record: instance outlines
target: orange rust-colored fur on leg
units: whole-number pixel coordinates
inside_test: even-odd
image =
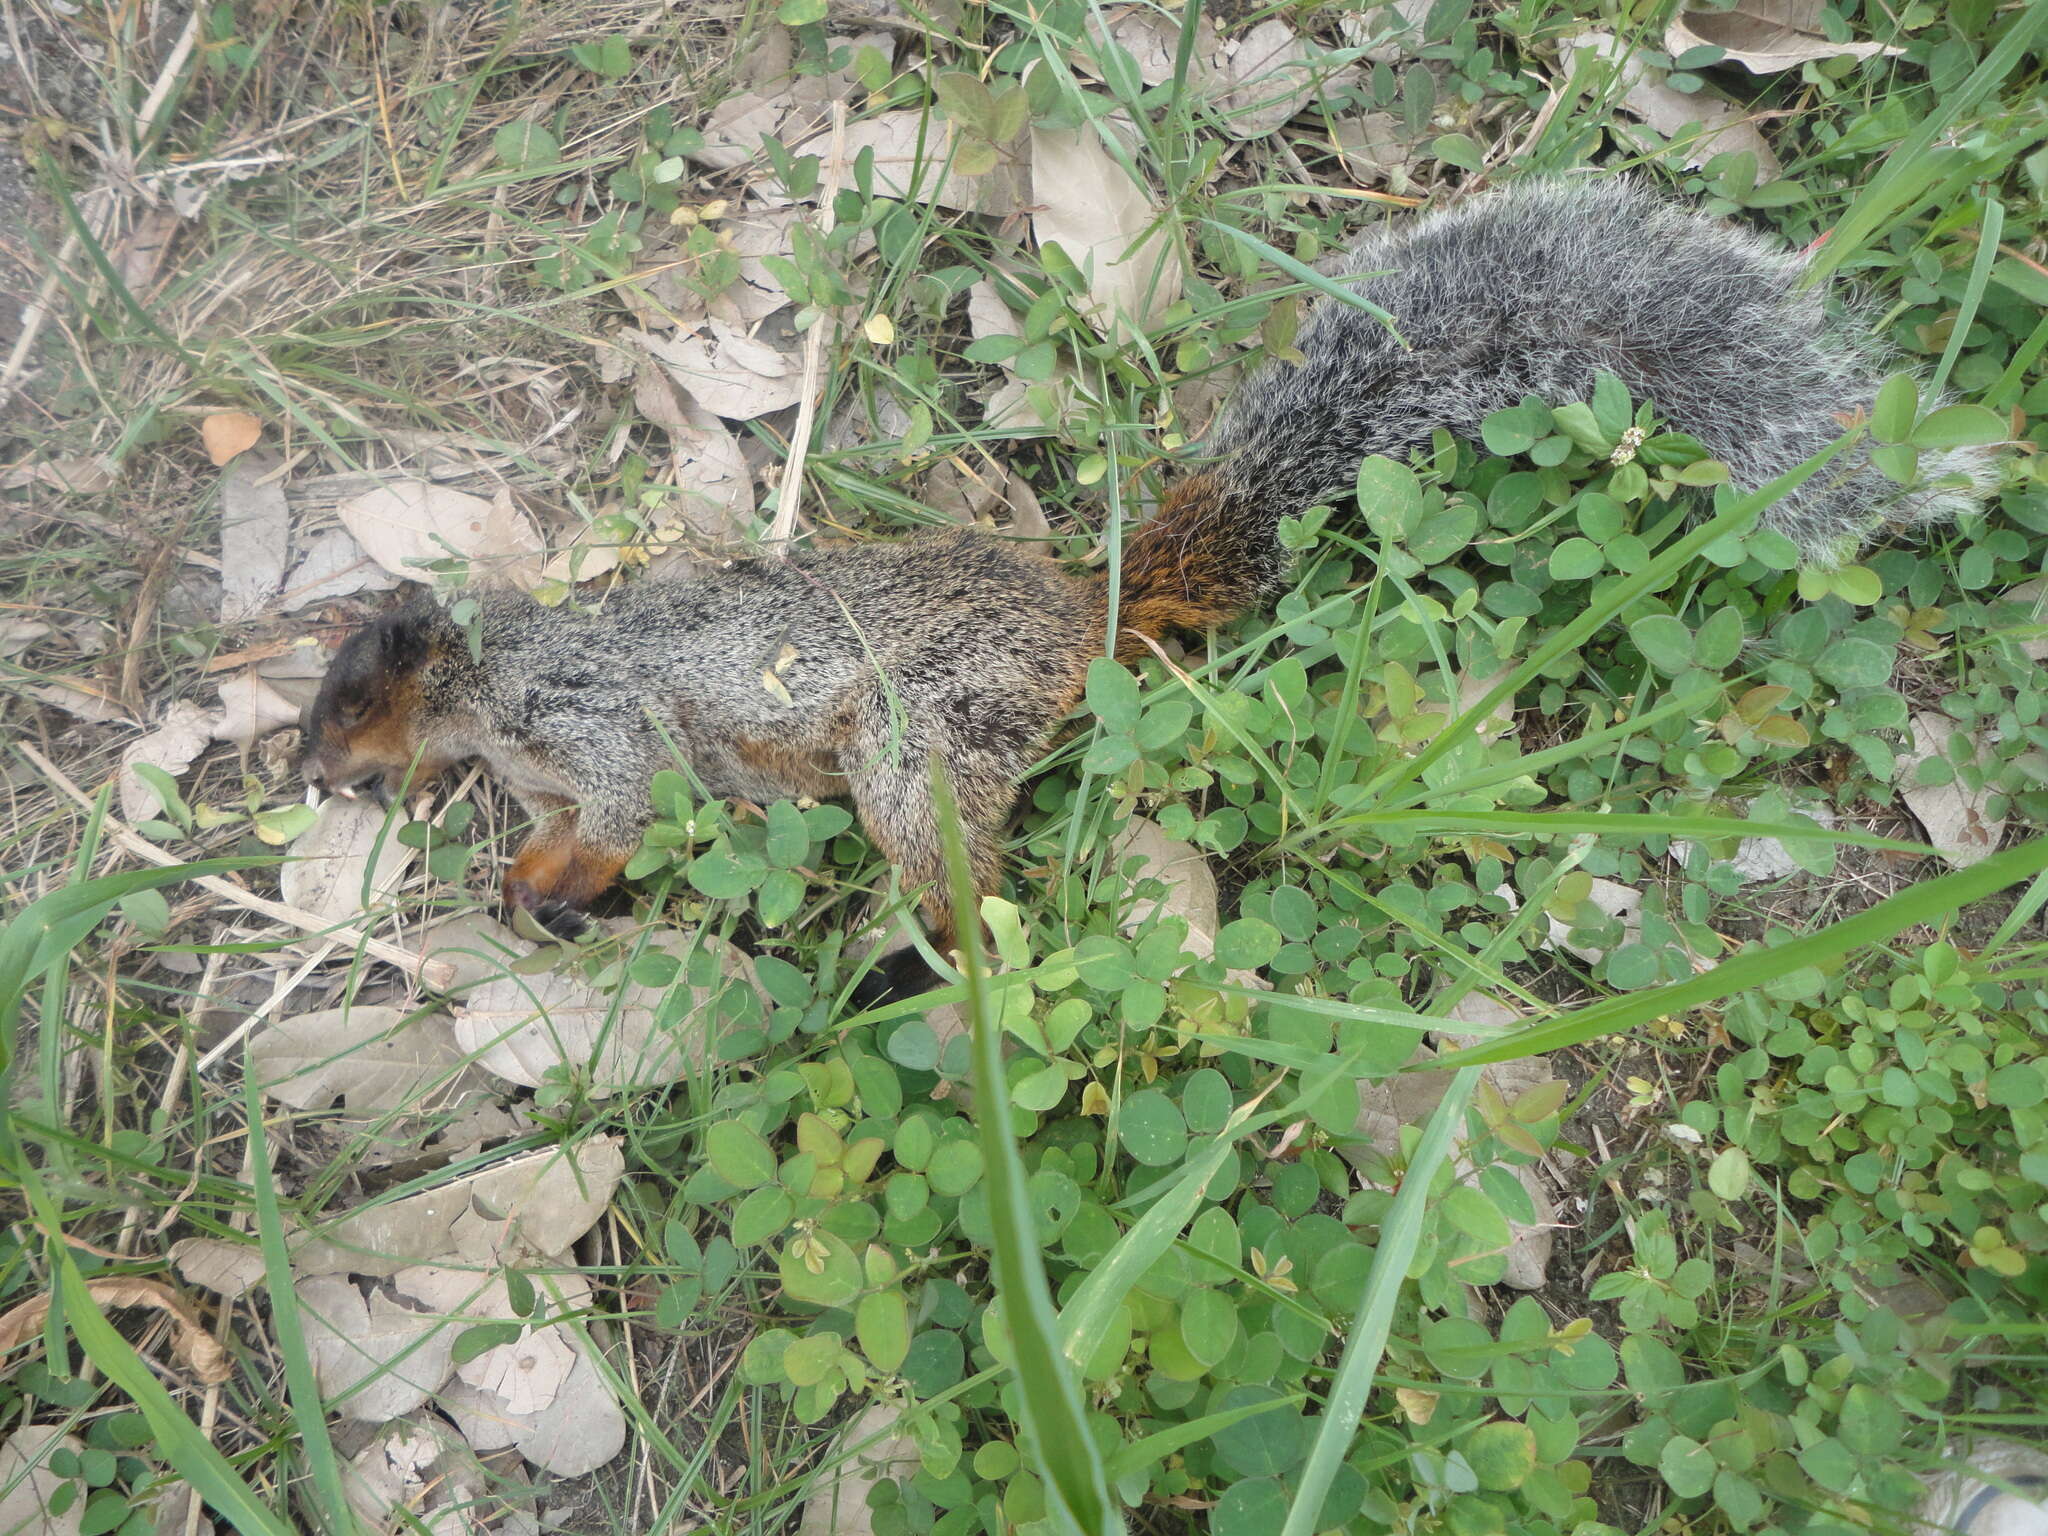
[[[573,815],[559,816],[536,830],[522,847],[506,877],[503,890],[512,906],[531,912],[544,926],[555,927],[565,914],[579,914],[616,881],[633,850],[602,849],[578,841]]]

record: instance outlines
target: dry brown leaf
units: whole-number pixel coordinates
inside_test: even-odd
[[[388,590],[399,582],[368,556],[345,529],[332,529],[322,532],[305,545],[303,554],[285,581],[278,605],[284,612],[292,612],[359,592]]]
[[[1224,45],[1211,64],[1221,90],[1213,102],[1227,134],[1243,141],[1267,136],[1300,113],[1335,76],[1325,81],[1315,62],[1315,54],[1291,28],[1270,17]]]
[[[1665,31],[1665,49],[1674,57],[1700,45],[1721,48],[1726,58],[1758,74],[1779,73],[1818,59],[1903,54],[1904,49],[1874,41],[1832,42],[1823,35],[1819,0],[1743,0],[1732,9],[1681,8]]]
[[[1002,299],[993,279],[983,278],[970,285],[968,292],[967,313],[972,339],[978,341],[994,337],[1016,336],[1021,334],[1021,324]]]
[[[1773,180],[1780,175],[1780,164],[1757,128],[1736,107],[1704,90],[1689,96],[1668,86],[1661,73],[1649,67],[1633,52],[1623,47],[1611,33],[1595,30],[1579,33],[1568,42],[1574,52],[1588,51],[1617,64],[1624,93],[1619,106],[1642,121],[1663,138],[1675,139],[1693,125],[1700,125],[1681,147],[1686,166],[1701,167],[1719,153],[1747,151],[1754,154],[1759,182]]]
[[[1134,4],[1091,12],[1084,24],[1093,38],[1103,37],[1101,22],[1107,20],[1107,36],[1130,54],[1145,86],[1158,86],[1173,78],[1181,31],[1180,19],[1150,5]],[[1199,18],[1187,84],[1199,90],[1207,83],[1210,58],[1218,51],[1214,28],[1206,15]],[[1071,63],[1095,73],[1084,48],[1076,46],[1069,54]]]
[[[0,472],[0,490],[16,490],[38,485],[47,486],[74,494],[97,494],[112,488],[118,475],[115,466],[102,455],[33,462]]]
[[[1414,146],[1404,135],[1400,120],[1385,111],[1344,116],[1333,125],[1334,142],[1354,180],[1362,184],[1392,183],[1398,186],[1405,182]]]
[[[326,1109],[340,1099],[353,1114],[364,1115],[395,1111],[411,1114],[437,1114],[484,1090],[481,1076],[467,1064],[445,1014],[410,1017],[404,1008],[357,1005],[277,1020],[258,1031],[249,1042],[252,1075],[258,1086],[276,1100],[302,1110]]]
[[[1894,780],[1901,797],[1924,829],[1928,841],[1952,867],[1963,868],[1979,862],[1998,850],[2006,825],[2005,819],[1988,816],[1986,792],[1970,790],[1957,779],[1942,785],[1918,785],[1915,772],[1922,763],[1936,756],[1945,756],[1961,728],[1946,716],[1923,710],[1912,715],[1912,750],[1900,754]]]
[[[140,1277],[103,1277],[85,1281],[91,1296],[101,1309],[143,1307],[164,1314],[172,1329],[171,1346],[173,1355],[184,1363],[199,1381],[210,1386],[225,1381],[231,1372],[226,1354],[188,1305],[163,1283]],[[19,1304],[0,1317],[0,1358],[10,1354],[42,1329],[49,1307],[49,1294],[45,1293]],[[0,1379],[10,1374],[22,1361],[17,1359],[0,1366]]]
[[[252,749],[257,740],[277,730],[296,725],[300,717],[301,706],[285,696],[267,679],[253,669],[241,675],[223,680],[217,685],[223,710],[211,727],[214,739],[233,742],[245,753]]]
[[[290,515],[279,471],[282,462],[271,453],[242,453],[228,465],[222,477],[221,576],[222,589],[221,616],[224,624],[241,622],[266,612],[283,586],[288,558]]]
[[[470,561],[475,575],[498,577],[526,587],[538,578],[543,545],[538,530],[505,490],[491,501],[445,486],[417,480],[395,481],[342,501],[335,514],[366,553],[389,573],[413,580],[426,580],[426,563],[456,558]]]
[[[262,425],[258,418],[245,412],[234,411],[211,414],[202,419],[200,426],[204,447],[214,466],[225,466],[256,444],[262,435]]]
[[[427,925],[418,935],[418,948],[422,956],[443,962],[451,968],[449,983],[438,990],[451,996],[466,992],[486,981],[505,976],[513,962],[532,952],[536,947],[484,912],[465,912],[441,918]]]
[[[190,1284],[210,1290],[230,1300],[239,1298],[264,1278],[266,1267],[263,1252],[252,1246],[209,1237],[189,1237],[172,1245],[169,1257],[183,1278]]]
[[[627,984],[617,993],[607,992],[577,976],[551,972],[529,977],[511,976],[486,983],[472,992],[455,1014],[455,1039],[484,1069],[521,1086],[538,1087],[553,1067],[572,1066],[594,1096],[603,1097],[631,1086],[672,1082],[706,1061],[713,996],[693,988],[690,1006],[679,1020],[665,1000],[675,988],[689,986],[680,976],[668,989]],[[749,984],[745,958],[725,941],[706,937],[703,946],[713,952],[725,984]],[[672,950],[680,959],[688,953],[688,937],[678,934]]]
[[[1337,19],[1340,34],[1347,47],[1362,48],[1365,59],[1377,63],[1391,63],[1416,56],[1424,41],[1423,27],[1435,0],[1392,0],[1392,3],[1369,4],[1361,11],[1340,15]]]
[[[802,389],[800,359],[741,333],[720,321],[709,319],[699,333],[678,337],[661,337],[633,329],[622,330],[620,337],[652,354],[682,390],[716,416],[745,421],[798,403]]]
[[[179,226],[179,220],[173,209],[157,208],[144,212],[121,243],[116,258],[116,265],[123,284],[132,292],[139,293],[153,283]]]
[[[1130,326],[1143,331],[1180,296],[1183,276],[1177,251],[1159,221],[1149,189],[1136,184],[1111,156],[1092,125],[1079,130],[1032,128],[1030,136],[1033,181],[1037,206],[1032,213],[1033,233],[1041,248],[1055,241],[1087,278],[1093,323],[1107,336],[1126,335]]]
[[[490,1349],[455,1368],[456,1376],[472,1387],[496,1397],[506,1414],[522,1416],[537,1414],[554,1403],[572,1373],[576,1358],[565,1327],[525,1323],[513,1309],[504,1277],[436,1266],[421,1266],[392,1277],[393,1288],[432,1311],[469,1321],[523,1322],[519,1338]],[[544,1295],[544,1316],[574,1315],[588,1307],[592,1298],[590,1283],[578,1273],[568,1270],[527,1274]]]
[[[1169,838],[1155,822],[1135,815],[1127,821],[1113,848],[1112,867],[1123,884],[1117,891],[1116,898],[1150,880],[1160,880],[1166,889],[1161,897],[1139,896],[1132,901],[1122,925],[1125,932],[1136,932],[1158,916],[1183,919],[1189,931],[1183,949],[1199,959],[1211,959],[1220,922],[1217,885],[1206,856],[1190,844]],[[1239,985],[1262,988],[1270,985],[1254,971],[1232,970],[1228,979]]]
[[[588,1346],[579,1334],[561,1330],[575,1358],[549,1406],[530,1414],[514,1413],[502,1398],[458,1378],[444,1389],[440,1400],[473,1444],[482,1447],[491,1441],[515,1447],[528,1461],[560,1477],[584,1476],[611,1461],[625,1445],[626,1423],[620,1404],[593,1363]]]
[[[50,705],[91,723],[134,723],[131,715],[111,694],[99,686],[80,678],[57,678],[46,684],[29,685],[23,691]]]
[[[437,1317],[408,1309],[376,1287],[367,1296],[348,1278],[332,1275],[313,1275],[300,1279],[294,1287],[309,1356],[313,1364],[322,1398],[329,1410],[359,1422],[378,1423],[414,1411],[449,1377],[452,1351],[458,1331]]]
[[[7,1536],[80,1536],[87,1507],[88,1490],[81,1474],[63,1478],[48,1467],[50,1453],[61,1450],[78,1457],[87,1451],[84,1442],[57,1426],[25,1425],[15,1430],[0,1447],[0,1532]],[[52,1512],[51,1507],[62,1493],[66,1502],[61,1512]]]
[[[880,114],[848,125],[844,136],[842,185],[851,185],[853,163],[863,150],[872,148],[874,183],[877,191],[908,200],[935,202],[943,207],[1004,217],[1018,211],[1027,203],[1025,171],[1011,155],[999,149],[995,168],[976,177],[947,172],[951,128],[942,120],[911,109]],[[793,149],[794,154],[828,156],[833,145],[830,133],[820,133]]]
[[[1620,920],[1623,925],[1622,945],[1640,941],[1642,895],[1638,890],[1603,878],[1593,878],[1586,900],[1607,916]],[[1597,946],[1574,943],[1569,939],[1573,924],[1546,915],[1547,933],[1539,942],[1543,948],[1563,949],[1589,963],[1596,963],[1609,952]]]
[[[0,622],[0,656],[14,657],[20,654],[37,641],[54,633],[51,626],[35,621],[18,619]]]
[[[175,778],[181,776],[214,738],[215,718],[186,700],[172,704],[159,727],[128,745],[122,752],[118,789],[123,815],[131,821],[159,816],[165,809],[159,793],[132,770],[138,763],[155,766]]]
[[[797,1529],[797,1536],[872,1536],[874,1525],[868,1496],[881,1479],[907,1480],[919,1470],[922,1461],[913,1437],[901,1427],[903,1405],[877,1401],[842,1428],[825,1460],[828,1469],[815,1480]]]
[[[625,1166],[617,1137],[593,1135],[570,1149],[552,1147],[515,1156],[491,1167],[399,1199],[361,1207],[293,1236],[293,1265],[302,1274],[350,1272],[365,1275],[391,1275],[412,1266],[463,1256],[477,1263],[511,1262],[565,1252],[603,1214]]]
[[[372,804],[333,797],[323,803],[313,826],[292,843],[290,857],[280,872],[281,897],[287,904],[339,923],[364,912],[365,895],[373,905],[395,892],[408,852],[397,840],[395,825],[386,833],[384,811]]]
[[[489,1527],[481,1522],[497,1501],[489,1497],[491,1482],[472,1448],[446,1422],[429,1412],[418,1412],[387,1424],[343,1470],[343,1493],[363,1528],[377,1536],[424,1531],[434,1536],[484,1536]]]

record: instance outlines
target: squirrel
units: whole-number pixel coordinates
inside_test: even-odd
[[[1089,663],[1105,651],[1110,581],[985,532],[960,530],[741,561],[689,580],[620,585],[591,607],[548,607],[514,591],[478,591],[474,638],[425,595],[356,631],[340,647],[307,718],[304,776],[314,791],[390,793],[469,758],[481,758],[536,822],[504,881],[507,901],[567,937],[636,851],[651,815],[649,780],[679,752],[713,796],[849,798],[873,846],[917,889],[939,954],[958,942],[928,776],[935,755],[950,773],[979,894],[997,888],[999,838],[1023,776],[1082,697]],[[1603,369],[1728,466],[1738,487],[1761,486],[1836,440],[1870,405],[1895,356],[1801,280],[1804,259],[1620,177],[1517,182],[1360,239],[1337,274],[1395,323],[1325,296],[1302,322],[1294,360],[1258,370],[1224,409],[1204,463],[1168,487],[1157,514],[1125,539],[1117,659],[1131,662],[1152,638],[1224,624],[1285,592],[1293,559],[1277,537],[1281,520],[1349,492],[1363,456],[1405,457],[1441,428],[1476,439],[1483,418],[1530,395],[1552,402],[1586,399]],[[1982,501],[1998,477],[1986,450],[1922,454],[1923,484],[1901,489],[1855,444],[1762,515],[1816,564],[1836,564],[1882,526],[1942,522]]]

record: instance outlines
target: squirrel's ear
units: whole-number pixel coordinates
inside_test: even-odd
[[[384,666],[401,671],[410,670],[427,660],[433,628],[434,615],[410,606],[385,616],[378,624],[377,639]]]

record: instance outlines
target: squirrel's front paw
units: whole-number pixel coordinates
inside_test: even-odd
[[[540,927],[559,939],[572,942],[581,936],[589,924],[588,915],[583,909],[565,900],[548,896],[526,881],[513,879],[506,882],[505,897],[512,909],[526,911]]]

